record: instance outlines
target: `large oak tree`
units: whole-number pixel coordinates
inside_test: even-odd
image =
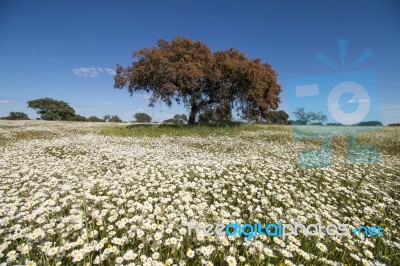
[[[120,89],[127,87],[131,95],[140,91],[151,93],[150,106],[159,100],[170,106],[173,101],[184,103],[190,110],[188,124],[194,124],[199,115],[213,114],[213,117],[218,117],[222,119],[230,119],[232,111],[236,110],[239,115],[248,120],[257,120],[262,115],[266,117],[271,109],[276,109],[280,101],[279,95],[281,89],[277,82],[277,74],[268,63],[262,63],[260,59],[249,59],[240,51],[233,49],[223,51],[211,52],[210,48],[201,42],[182,37],[177,37],[170,41],[161,39],[157,42],[157,46],[152,48],[144,48],[133,52],[134,61],[131,66],[125,67],[118,65],[116,71],[114,87]]]

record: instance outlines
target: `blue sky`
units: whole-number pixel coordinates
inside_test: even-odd
[[[290,113],[293,106],[303,106],[308,110],[312,110],[315,102],[322,103],[327,100],[316,97],[314,102],[291,98],[292,91],[285,85],[293,79],[318,77],[324,75],[372,69],[376,72],[376,80],[381,116],[384,123],[400,122],[400,1],[228,1],[224,0],[202,1],[177,0],[109,1],[28,1],[0,1],[0,116],[6,116],[11,111],[24,111],[32,118],[37,117],[35,111],[27,108],[26,100],[49,97],[68,102],[81,115],[88,116],[93,115],[118,114],[123,120],[130,121],[134,113],[144,111],[158,120],[170,118],[176,113],[186,113],[186,108],[175,103],[171,109],[159,102],[154,109],[148,107],[147,95],[137,95],[130,97],[127,91],[113,88],[113,70],[117,64],[128,65],[132,62],[131,52],[140,48],[154,46],[158,38],[171,39],[179,35],[203,41],[214,51],[233,47],[242,51],[250,58],[258,57],[270,63],[279,75],[278,79],[283,88],[281,108]],[[346,62],[342,67],[338,39],[348,39]],[[369,48],[373,56],[354,68],[349,68]],[[314,58],[320,50],[337,68],[332,68]]]

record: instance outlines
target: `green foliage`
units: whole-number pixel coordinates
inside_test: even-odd
[[[186,115],[184,114],[178,115],[180,114],[175,114],[173,118],[164,120],[162,123],[166,123],[179,124],[183,124],[187,123],[188,120]]]
[[[173,119],[177,122],[175,123],[182,124],[187,123],[188,121],[188,119],[186,115],[184,114],[178,115],[180,114],[176,114]]]
[[[101,129],[100,133],[104,135],[112,135],[129,137],[132,136],[142,137],[140,136],[159,137],[164,135],[171,136],[227,136],[241,135],[245,132],[254,132],[268,129],[264,126],[260,125],[255,125],[237,124],[229,126],[225,125],[225,126],[196,125],[195,126],[178,124],[170,125],[172,124],[164,124],[154,125],[151,124],[147,125],[140,125],[118,126],[106,126]],[[269,126],[269,129],[283,131],[288,130],[283,127],[273,126]]]
[[[33,100],[27,102],[29,108],[33,108],[40,115],[42,120],[62,120],[67,121],[74,120],[75,116],[75,110],[71,107],[65,102],[56,100],[49,98],[43,98],[39,99]]]
[[[164,124],[176,124],[176,120],[172,118],[168,119],[167,119],[162,122]]]
[[[79,115],[75,115],[74,117],[69,120],[74,121],[78,121],[85,122],[87,121],[86,117]]]
[[[218,125],[229,124],[232,120],[232,115],[229,109],[218,107],[215,108],[209,107],[199,113],[199,123],[202,124],[211,124]]]
[[[11,112],[10,111],[9,116],[5,117],[3,117],[0,119],[7,120],[30,120],[30,119],[27,114],[26,114],[22,112]]]
[[[135,121],[139,123],[148,123],[152,121],[152,119],[148,114],[144,113],[136,113],[134,116]]]
[[[288,122],[292,125],[305,125],[305,122],[301,120],[291,120]]]
[[[285,125],[289,124],[289,119],[288,121],[289,116],[285,111],[281,110],[277,111],[271,111],[268,113],[268,117],[265,118],[263,117],[268,123],[273,124],[280,124]]]
[[[31,130],[25,129],[26,125],[22,126],[8,126],[1,124],[0,125],[0,129],[4,129],[4,128],[8,129],[8,136],[4,136],[3,134],[0,134],[0,147],[14,143],[18,141],[25,140],[41,140],[45,141],[54,137],[56,135],[55,134],[47,131],[37,130],[39,129]]]
[[[104,120],[99,118],[95,116],[91,116],[86,119],[88,122],[105,122]]]
[[[383,126],[383,124],[379,121],[365,121],[361,122],[355,125],[358,126]]]
[[[118,115],[105,115],[104,117],[104,121],[107,122],[122,122],[122,121],[119,117]]]

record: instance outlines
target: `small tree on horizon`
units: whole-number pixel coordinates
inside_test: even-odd
[[[295,112],[293,112],[297,119],[297,124],[302,124],[306,125],[312,122],[312,121],[316,121],[321,124],[323,124],[326,120],[327,122],[327,116],[322,113],[322,111],[316,113],[312,111],[308,112],[305,111],[305,108],[301,107],[303,108],[297,108]]]
[[[87,121],[86,117],[79,115],[75,115],[74,117],[69,120],[74,121],[78,121],[85,122]]]
[[[6,117],[2,117],[1,119],[6,120],[30,120],[30,119],[27,114],[26,114],[22,112],[13,112],[13,111],[8,114],[10,115]]]
[[[104,117],[104,121],[107,122],[122,122],[122,121],[119,117],[118,115],[105,115]]]
[[[360,122],[354,125],[357,126],[383,126],[383,123],[380,121],[364,121]]]
[[[104,120],[99,118],[95,116],[91,116],[87,118],[87,121],[90,122],[104,122]]]
[[[188,118],[187,118],[186,114],[180,114],[182,115],[177,114],[175,115],[174,115],[173,119],[177,122],[175,123],[183,124],[188,122]]]
[[[163,123],[168,123],[179,124],[183,124],[187,123],[188,120],[186,115],[184,114],[178,115],[180,114],[175,114],[173,118],[167,119],[162,122]]]
[[[135,121],[141,123],[149,123],[153,120],[152,119],[148,114],[144,113],[136,113],[134,116]]]

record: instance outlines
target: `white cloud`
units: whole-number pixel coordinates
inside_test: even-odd
[[[5,99],[0,99],[0,104],[7,104],[14,103],[12,101]]]
[[[108,74],[114,76],[116,73],[114,69],[108,68],[104,68],[104,69],[107,73]]]
[[[140,112],[144,112],[146,110],[142,108],[138,108],[140,109],[136,109],[136,111]]]
[[[0,104],[17,104],[26,103],[26,100],[21,99],[17,98],[13,99],[0,99]]]
[[[88,68],[80,67],[82,68],[74,69],[73,68],[73,73],[76,75],[88,77],[95,77],[100,73],[98,72],[102,72],[102,70],[101,68],[91,67],[86,67]]]
[[[92,67],[80,67],[82,68],[77,68],[72,70],[75,75],[87,77],[95,77],[102,73],[105,73],[113,76],[116,74],[115,70],[110,68]]]
[[[379,107],[380,110],[382,114],[395,113],[399,114],[400,112],[400,104],[398,105],[384,105]]]
[[[396,105],[385,105],[379,107],[382,109],[400,109],[400,104]]]

